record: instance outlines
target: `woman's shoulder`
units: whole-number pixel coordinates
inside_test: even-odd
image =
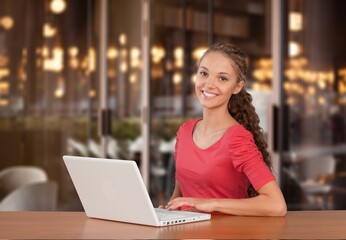
[[[234,141],[244,141],[245,139],[252,140],[253,138],[253,137],[252,133],[248,130],[241,124],[238,123],[230,128],[228,132],[228,136]]]
[[[234,134],[238,134],[247,133],[249,132],[242,124],[238,123],[230,127],[231,132]]]
[[[186,121],[180,125],[180,130],[192,130],[194,128],[198,121],[202,120],[200,119],[191,119]]]
[[[192,120],[187,120],[187,121],[182,123],[179,128],[177,132],[176,137],[179,138],[185,135],[186,134],[190,135],[194,128],[196,124],[200,119],[190,119]]]

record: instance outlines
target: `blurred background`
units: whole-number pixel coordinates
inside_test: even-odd
[[[274,170],[286,199],[289,210],[346,209],[346,23],[343,18],[346,1],[337,0],[93,0],[0,0],[0,210],[43,210],[76,211],[83,210],[62,158],[63,154],[136,160],[155,206],[164,202],[169,198],[174,185],[174,158],[175,134],[181,122],[201,116],[201,109],[194,95],[195,65],[197,60],[210,44],[222,41],[231,42],[239,46],[247,53],[249,67],[247,89],[253,96],[253,101],[261,120],[261,126],[267,139],[274,164]],[[29,207],[17,199],[24,196],[33,203]],[[28,190],[35,184],[35,190]]]

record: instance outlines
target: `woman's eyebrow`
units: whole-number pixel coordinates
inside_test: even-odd
[[[219,74],[224,74],[230,76],[232,75],[226,72],[219,72]]]
[[[207,70],[209,69],[203,66],[198,67],[200,68],[204,68],[203,69]]]
[[[229,75],[227,76],[232,76],[232,75],[226,72],[220,72],[217,74]],[[209,70],[207,67],[201,66],[200,65],[199,69],[202,69],[210,71]]]

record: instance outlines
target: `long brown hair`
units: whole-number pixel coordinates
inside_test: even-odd
[[[267,144],[264,138],[263,129],[259,125],[260,120],[258,116],[252,103],[252,96],[248,93],[244,87],[238,94],[233,94],[230,99],[228,103],[228,110],[231,116],[237,121],[244,126],[247,130],[251,132],[254,138],[255,143],[257,146],[263,157],[263,159],[267,166],[272,170],[272,164],[269,152],[267,150]],[[218,43],[211,46],[204,54],[201,59],[206,55],[211,52],[218,52],[231,59],[235,70],[237,74],[237,82],[243,81],[246,83],[247,68],[246,55],[240,48],[235,45],[228,43]],[[249,186],[248,193],[249,197],[252,197],[258,195],[252,185]]]

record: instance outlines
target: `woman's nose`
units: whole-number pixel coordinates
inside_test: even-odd
[[[209,76],[206,80],[205,82],[205,86],[211,88],[215,87],[215,82],[213,77]]]

